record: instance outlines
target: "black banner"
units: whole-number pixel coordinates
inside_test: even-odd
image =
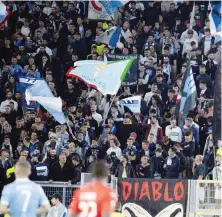
[[[108,54],[107,57],[108,61],[124,60],[126,59],[133,58],[135,59],[131,67],[126,76],[124,81],[122,82],[122,86],[130,86],[137,85],[137,78],[138,66],[137,55],[132,55],[116,54]]]
[[[179,217],[185,216],[186,209],[187,195],[187,180],[173,180],[163,179],[159,180],[149,179],[120,179],[118,183],[118,190],[119,200],[122,204],[123,215],[124,213],[128,213],[130,217],[175,217]]]

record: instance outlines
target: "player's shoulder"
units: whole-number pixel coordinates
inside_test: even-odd
[[[12,183],[5,185],[4,188],[5,191],[10,191],[8,190],[14,189],[15,185],[15,183],[13,181]]]

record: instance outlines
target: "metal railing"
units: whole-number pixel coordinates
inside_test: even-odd
[[[196,186],[196,216],[222,216],[222,181],[204,180],[198,180]]]
[[[68,207],[68,205],[69,205],[73,195],[73,193],[76,189],[80,188],[80,184],[70,185],[69,186],[67,182],[55,182],[51,183],[44,181],[46,182],[36,182],[41,185],[47,197],[50,199],[52,195],[56,193],[60,193],[62,195],[63,199],[63,204]]]

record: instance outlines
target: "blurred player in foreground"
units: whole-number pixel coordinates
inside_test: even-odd
[[[16,180],[12,183],[4,187],[2,194],[0,205],[0,213],[3,214],[9,213],[11,217],[35,217],[40,214],[48,212],[50,205],[48,200],[41,186],[33,182],[28,179],[31,173],[31,166],[27,161],[23,160],[19,160],[15,166],[15,172]]]
[[[117,195],[115,191],[106,185],[106,180],[108,176],[108,169],[103,161],[99,161],[94,163],[92,169],[92,176],[93,180],[89,183],[85,184],[82,188],[75,191],[73,197],[73,199],[69,207],[68,213],[68,217],[111,217],[111,214],[115,208],[115,206],[117,199]]]

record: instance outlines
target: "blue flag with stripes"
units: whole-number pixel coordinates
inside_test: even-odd
[[[116,45],[119,39],[119,37],[121,33],[121,29],[118,27],[111,27],[111,28],[107,30],[99,36],[96,39],[97,42],[103,43],[108,45],[112,47],[116,47]]]
[[[112,1],[114,0],[107,0],[105,1],[103,0],[98,1],[103,5],[107,12],[112,18],[114,14],[118,9],[119,8],[125,5],[128,1],[116,0]]]
[[[222,36],[221,21],[221,2],[213,5],[212,4],[211,12],[209,16],[210,22],[210,26],[211,34],[219,35]]]

